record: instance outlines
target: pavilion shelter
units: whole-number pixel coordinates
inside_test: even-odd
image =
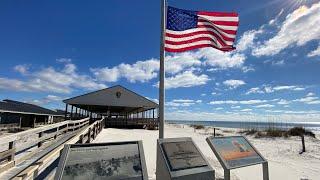
[[[158,128],[158,104],[120,85],[117,85],[112,87],[107,88],[71,98],[63,101],[66,105],[66,113],[65,118],[73,120],[74,119],[78,119],[82,117],[90,117],[90,121],[92,124],[96,119],[105,118],[105,127],[124,128]]]

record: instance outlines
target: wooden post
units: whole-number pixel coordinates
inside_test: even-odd
[[[88,138],[87,143],[90,143],[91,139],[91,128],[89,128],[88,131]]]
[[[83,134],[81,134],[80,137],[79,143],[82,144],[84,143]]]
[[[71,107],[70,120],[72,120],[73,114],[73,104]]]
[[[9,150],[12,149],[16,148],[15,147],[15,141],[11,141],[10,143],[9,141]],[[8,157],[8,161],[11,162],[9,161],[14,161],[15,154],[15,150],[11,155],[11,156]]]
[[[96,123],[93,127],[93,139],[97,138],[96,137]]]
[[[78,118],[78,107],[76,107],[75,117]]]
[[[57,139],[57,136],[59,131],[59,127],[57,127],[56,130],[56,134],[54,135],[54,139]]]
[[[39,138],[40,140],[43,135],[43,132],[40,132],[39,134]],[[42,141],[39,141],[38,144],[38,148],[42,146]]]
[[[306,152],[305,145],[304,135],[302,133],[301,137],[302,143],[302,150],[300,154],[303,154],[301,153]]]
[[[65,109],[65,120],[67,120],[67,116],[68,108],[68,104],[66,104]]]
[[[214,127],[214,138],[216,135],[216,129]]]

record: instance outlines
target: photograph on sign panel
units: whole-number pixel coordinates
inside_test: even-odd
[[[62,179],[68,180],[79,179],[97,179],[95,180],[104,179],[112,180],[117,179],[121,179],[140,180],[143,178],[140,157],[138,148],[138,144],[124,144],[122,145],[115,145],[103,146],[89,147],[71,148],[67,158],[65,167],[63,171],[63,175]]]
[[[162,144],[163,148],[168,160],[170,167],[172,171],[186,169],[204,166],[206,165],[206,163],[192,141],[185,141],[181,142],[166,142]]]
[[[252,146],[248,143],[246,139],[242,137],[225,137],[223,138],[213,138],[211,139],[212,143],[216,150],[221,156],[221,157],[227,164],[230,168],[233,168],[247,165],[259,163],[264,161],[262,157],[254,150]]]

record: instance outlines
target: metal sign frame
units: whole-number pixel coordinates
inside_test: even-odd
[[[197,173],[204,174],[212,173],[213,178],[213,180],[215,175],[214,174],[215,172],[204,155],[199,148],[195,143],[191,137],[182,137],[178,138],[170,138],[158,139],[157,142],[157,151],[157,178],[164,179],[168,179],[169,177],[164,177],[160,176],[160,171],[158,171],[158,169],[161,164],[160,165],[159,154],[163,160],[163,168],[166,169],[170,178],[178,179],[181,178],[186,178],[186,176],[190,177],[189,179],[193,177],[192,175]],[[186,142],[184,141],[188,141],[192,142],[193,146],[195,147],[199,154],[206,164],[207,165],[188,168],[177,170],[171,170],[168,157],[164,151],[162,144],[165,143]]]
[[[144,180],[148,180],[148,177],[146,164],[143,147],[142,141],[123,141],[125,142],[121,142],[101,143],[97,143],[77,144],[67,144],[65,145],[61,155],[60,158],[58,167],[54,178],[55,180],[59,180],[62,179],[63,171],[65,167],[67,158],[68,158],[69,153],[72,148],[87,147],[94,147],[105,146],[120,145],[133,144],[137,144],[138,148],[139,155],[140,159],[140,162],[142,170],[141,169],[142,179]]]
[[[250,142],[245,136],[227,136],[219,137],[209,136],[211,137],[207,137],[206,140],[212,150],[220,163],[222,166],[224,170],[225,180],[229,180],[230,178],[230,170],[254,165],[261,164],[262,164],[263,168],[263,180],[269,180],[268,166],[268,162],[261,154]],[[257,154],[259,156],[262,158],[262,161],[253,163],[245,164],[247,165],[242,165],[231,167],[228,164],[222,157],[222,156],[213,144],[211,140],[214,139],[220,139],[235,138],[239,138],[239,137],[243,138]]]

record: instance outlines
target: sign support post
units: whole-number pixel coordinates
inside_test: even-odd
[[[268,164],[268,162],[264,162],[263,164],[262,162],[263,174],[263,180],[269,180]]]
[[[230,180],[230,170],[228,169],[224,169],[224,180]]]

